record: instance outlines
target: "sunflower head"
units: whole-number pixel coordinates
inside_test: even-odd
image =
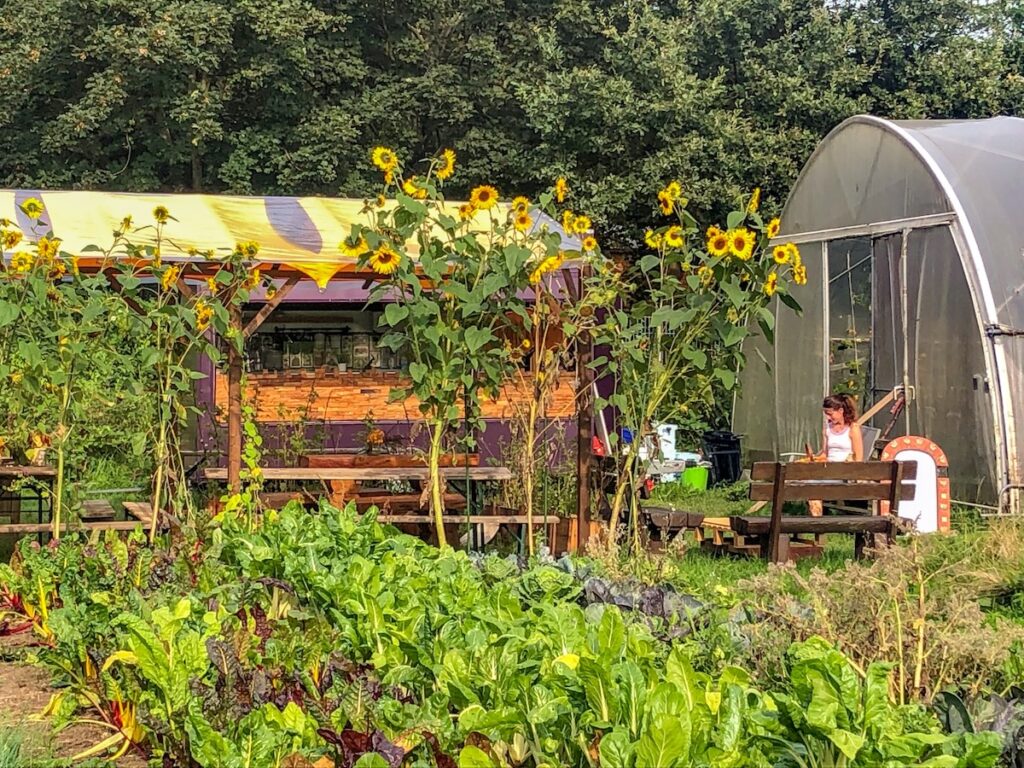
[[[752,255],[754,242],[753,233],[744,227],[740,227],[727,233],[729,244],[729,249],[732,254],[739,259],[745,261],[750,259]]]
[[[714,235],[708,238],[707,243],[707,247],[708,251],[712,256],[719,257],[725,256],[729,252],[730,244],[730,237],[726,232],[717,231]]]
[[[22,212],[29,218],[33,220],[39,219],[42,215],[44,211],[44,207],[42,202],[37,198],[33,197],[27,199],[19,206]]]
[[[456,153],[451,149],[445,149],[442,153],[435,174],[438,179],[444,181],[451,177],[454,173],[456,160]]]
[[[339,243],[339,249],[344,256],[348,258],[358,258],[368,251],[369,247],[365,238],[361,235],[357,238],[350,236]]]
[[[22,240],[22,234],[20,231],[12,229],[7,229],[0,231],[0,246],[5,250],[11,250],[17,246]]]
[[[675,204],[673,199],[667,194],[666,190],[662,190],[658,195],[659,206],[663,215],[671,215],[675,209]]]
[[[179,266],[173,265],[166,269],[161,277],[161,286],[164,291],[169,291],[172,287],[176,285],[180,272]]]
[[[778,276],[776,272],[771,272],[767,277],[763,287],[763,291],[766,296],[771,296],[777,291]]]
[[[11,259],[10,266],[12,271],[16,273],[23,273],[28,272],[32,269],[34,262],[32,255],[27,252],[22,251],[14,254]]]
[[[564,203],[569,191],[567,182],[564,177],[560,177],[555,181],[554,192],[555,200],[559,203]]]
[[[784,245],[773,246],[772,253],[775,263],[780,264],[785,264],[789,262],[791,258],[791,254],[789,248]]]
[[[787,243],[785,247],[788,249],[792,261],[795,266],[802,266],[802,261],[798,247],[792,243]]]
[[[530,208],[530,202],[528,198],[524,196],[517,196],[512,200],[511,207],[513,212],[517,213],[528,213]]]
[[[386,205],[386,198],[382,195],[378,195],[375,201],[377,207],[382,208]]]
[[[679,182],[674,180],[669,183],[665,188],[664,191],[673,201],[678,200],[681,196],[681,186]]]
[[[676,248],[682,247],[684,240],[682,227],[678,225],[672,225],[666,231],[664,237],[665,242],[669,247]]]
[[[596,251],[598,247],[597,241],[595,237],[591,235],[587,235],[582,241],[582,247],[584,251],[591,252]]]
[[[241,241],[236,244],[235,251],[239,256],[250,259],[255,258],[258,254],[260,250],[260,245],[255,241]]]
[[[716,225],[712,225],[707,228],[706,234],[706,238],[710,240],[712,238],[722,233],[722,230]]]
[[[703,265],[697,269],[697,276],[700,281],[701,285],[706,286],[710,285],[714,278],[714,271],[709,265]]]
[[[159,205],[154,208],[152,212],[155,221],[159,224],[166,224],[171,218],[168,210],[165,206]]]
[[[573,220],[572,232],[576,234],[587,234],[592,228],[592,223],[589,217],[580,215]]]
[[[770,220],[766,228],[766,233],[769,238],[774,238],[778,236],[781,224],[779,217],[776,217]]]
[[[802,264],[798,264],[793,267],[793,280],[797,285],[802,286],[807,283],[806,267]]]
[[[371,158],[374,165],[384,173],[392,172],[398,167],[398,160],[397,155],[394,150],[381,146],[377,146],[372,151]]]
[[[647,246],[653,249],[659,249],[662,244],[662,236],[660,233],[656,233],[650,229],[646,229],[644,239]]]
[[[748,201],[746,210],[749,215],[757,212],[759,208],[761,196],[761,191],[760,187],[755,187]]]
[[[575,214],[571,210],[567,209],[562,212],[562,222],[563,230],[567,233],[572,233],[574,229]]]
[[[50,262],[57,257],[60,243],[60,240],[43,236],[39,239],[36,245],[39,259],[43,262]]]
[[[427,195],[427,190],[422,186],[421,186],[417,177],[413,176],[403,182],[402,187],[404,193],[410,197],[418,200],[425,199]]]
[[[476,209],[485,210],[492,208],[498,201],[499,196],[496,188],[490,185],[481,185],[476,187],[471,191],[470,198],[470,202]]]
[[[390,246],[386,244],[381,244],[370,256],[369,263],[374,272],[383,275],[391,275],[398,267],[402,257]]]
[[[525,211],[520,211],[514,214],[513,225],[517,231],[524,233],[529,231],[533,224],[533,218]]]
[[[464,221],[471,219],[476,214],[476,208],[470,203],[465,203],[460,205],[458,210],[460,218]]]

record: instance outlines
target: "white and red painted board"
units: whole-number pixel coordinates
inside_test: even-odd
[[[934,442],[926,438],[915,436],[895,438],[885,446],[880,457],[884,461],[917,462],[916,480],[904,482],[915,486],[915,498],[911,501],[900,501],[898,513],[900,518],[913,522],[917,531],[923,533],[950,530],[950,485],[948,475],[948,460],[944,451]],[[881,514],[889,514],[889,502],[881,502]]]

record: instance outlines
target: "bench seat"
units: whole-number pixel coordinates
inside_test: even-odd
[[[888,516],[861,515],[857,516],[850,515],[839,517],[781,516],[779,532],[785,534],[864,533],[887,534],[893,529],[894,521]],[[764,516],[735,516],[730,518],[730,528],[741,535],[766,536],[770,533],[771,518]]]

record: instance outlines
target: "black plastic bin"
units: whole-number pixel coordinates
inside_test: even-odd
[[[742,472],[740,435],[727,431],[708,431],[703,436],[703,446],[705,459],[712,464],[711,479],[711,485],[718,485],[735,483],[739,480]]]

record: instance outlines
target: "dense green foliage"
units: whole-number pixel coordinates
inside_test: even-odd
[[[363,195],[376,186],[365,156],[367,145],[388,143],[409,159],[429,156],[444,146],[459,146],[465,172],[453,190],[463,194],[481,178],[526,194],[546,188],[555,174],[567,175],[600,226],[653,217],[653,196],[661,181],[685,168],[681,182],[700,213],[766,180],[766,196],[779,204],[816,141],[843,118],[863,111],[895,117],[977,117],[1019,112],[1024,101],[1024,7],[1019,0],[980,3],[969,0],[694,0],[666,2],[583,0],[512,2],[425,0],[410,3],[301,0],[267,3],[214,0],[103,2],[92,0],[0,0],[0,186],[188,190],[281,194],[312,193]]]
[[[786,679],[769,691],[742,669],[693,656],[697,646],[677,639],[689,619],[675,611],[658,617],[587,599],[581,573],[541,562],[522,570],[515,562],[439,550],[347,511],[326,508],[312,515],[294,505],[256,525],[225,515],[208,534],[209,543],[162,555],[112,536],[90,547],[67,538],[51,549],[24,543],[13,566],[0,568],[7,622],[20,611],[48,643],[38,655],[65,687],[50,709],[66,717],[83,708],[113,725],[112,744],[165,755],[174,765],[276,767],[290,754],[334,755],[343,767],[469,768],[583,766],[621,767],[834,765],[995,766],[1000,740],[992,733],[943,735],[935,717],[917,704],[900,706],[890,700],[888,666],[876,662],[861,670],[819,638],[793,646],[785,656]]]

